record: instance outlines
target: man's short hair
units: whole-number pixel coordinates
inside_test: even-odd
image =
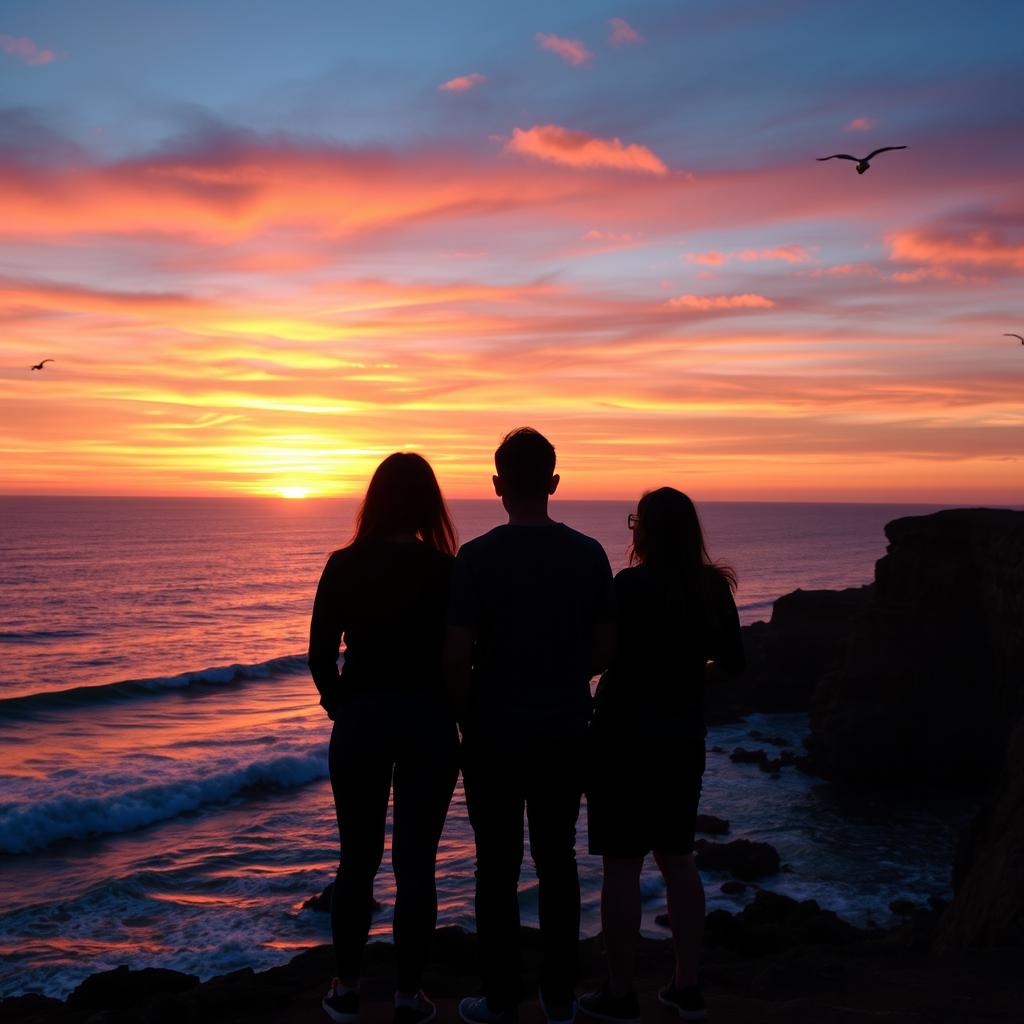
[[[547,494],[550,482],[555,470],[556,456],[554,446],[540,433],[531,427],[523,427],[506,434],[494,455],[497,475],[502,482],[506,493],[519,497],[532,497]]]

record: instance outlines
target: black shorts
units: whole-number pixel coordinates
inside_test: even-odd
[[[696,818],[705,766],[704,738],[670,739],[591,734],[588,750],[587,810],[590,854],[637,859],[653,851],[675,855],[686,855],[693,852]]]

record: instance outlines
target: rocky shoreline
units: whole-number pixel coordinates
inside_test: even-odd
[[[757,749],[736,748],[729,756],[773,774],[785,769],[809,771],[839,785],[876,789],[921,784],[976,793],[981,809],[962,837],[951,872],[955,894],[951,905],[891,907],[904,921],[893,930],[858,929],[817,905],[758,889],[752,882],[781,869],[777,852],[765,843],[699,840],[698,864],[732,873],[731,892],[753,891],[753,900],[736,915],[717,910],[708,915],[703,971],[711,1020],[722,1022],[945,1022],[1024,1021],[1024,512],[960,509],[893,521],[885,528],[890,544],[869,586],[841,591],[796,591],[775,601],[771,620],[744,628],[751,669],[744,679],[708,688],[708,721],[736,721],[752,711],[808,711],[811,727],[804,754],[775,737],[756,735]],[[22,1024],[216,1021],[291,1022],[324,1020],[319,1004],[334,968],[331,948],[321,945],[268,972],[245,970],[206,981],[173,971],[120,969],[91,976],[63,1002],[36,994],[0,1001],[0,1020]],[[457,928],[441,928],[425,987],[438,999],[440,1019],[455,1021],[457,998],[476,989],[476,937]],[[644,939],[638,963],[644,1020],[677,1019],[654,998],[673,963],[669,941]],[[367,950],[364,1024],[389,1021],[393,949],[375,942]],[[600,985],[603,971],[600,937],[582,943],[583,988]],[[523,929],[526,969],[535,976],[540,946],[537,932]],[[729,823],[704,815],[700,831],[727,837]],[[534,1001],[523,1008],[523,1024],[544,1019]]]
[[[901,927],[888,931],[856,929],[810,901],[802,903],[762,891],[739,915],[718,911],[709,915],[703,973],[710,1020],[723,1024],[817,1024],[873,1022],[948,1024],[1019,1021],[1024,995],[1021,950],[1007,947],[938,954],[931,949],[939,912],[916,908]],[[319,1004],[333,971],[333,951],[326,944],[301,953],[286,964],[260,973],[242,970],[201,983],[195,976],[157,969],[132,971],[125,967],[91,976],[63,1002],[35,994],[0,1002],[0,1021],[24,1024],[200,1024],[213,1021],[294,1024],[326,1020]],[[438,929],[425,987],[439,1005],[439,1020],[456,1021],[458,998],[477,989],[475,936],[454,926]],[[393,946],[372,942],[365,957],[363,1024],[390,1022],[394,964]],[[669,940],[643,939],[638,956],[638,985],[645,1021],[678,1019],[656,1001],[657,988],[670,976],[672,957]],[[598,986],[604,978],[600,937],[583,941],[581,952],[582,990]],[[539,932],[523,928],[524,962],[529,985],[536,980],[540,953]],[[521,1024],[542,1024],[543,1017],[534,998],[522,1004]]]

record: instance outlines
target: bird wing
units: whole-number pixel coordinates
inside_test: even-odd
[[[845,159],[857,162],[860,162],[858,157],[846,154],[835,154],[822,158],[815,158],[819,161],[823,161],[838,158]]]
[[[47,358],[47,359],[42,360],[40,364],[38,365],[42,365],[48,362],[55,361],[55,360],[51,358]]]
[[[1008,333],[1003,336],[1018,338],[1024,344],[1024,337],[1018,334]]]
[[[907,149],[907,146],[888,146],[877,149],[868,155],[865,159],[866,161],[872,159],[879,154],[886,151]]]

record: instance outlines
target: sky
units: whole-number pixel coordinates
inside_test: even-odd
[[[494,448],[506,431],[527,423],[545,432],[557,447],[564,498],[630,498],[653,486],[675,485],[700,500],[1024,502],[1024,345],[1003,333],[1024,333],[1024,6],[1017,2],[779,0],[476,2],[5,0],[0,4],[0,492],[10,494],[359,495],[378,461],[393,450],[416,450],[431,460],[449,497],[487,496]],[[861,176],[852,161],[815,158],[891,146]]]

